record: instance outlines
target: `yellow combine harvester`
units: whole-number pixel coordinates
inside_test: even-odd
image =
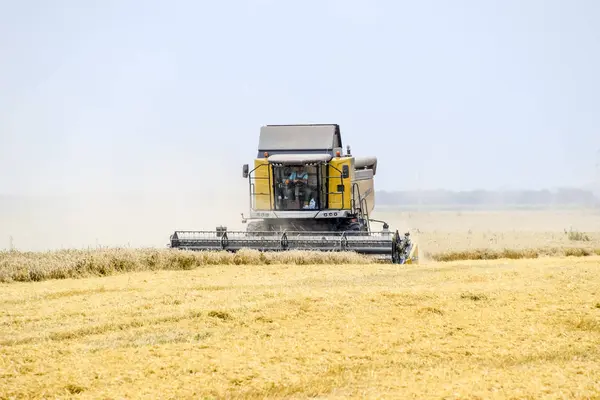
[[[351,154],[349,145],[344,155],[339,124],[318,124],[314,125],[269,125],[261,127],[257,155],[251,168],[247,163],[243,167],[243,177],[248,180],[250,207],[249,218],[242,216],[243,222],[248,224],[246,232],[228,232],[226,227],[217,227],[216,231],[177,231],[171,236],[170,247],[191,250],[223,250],[236,251],[246,247],[263,251],[283,251],[295,249],[326,251],[352,251],[363,254],[389,256],[394,264],[412,263],[418,261],[418,248],[411,241],[408,232],[401,236],[398,231],[390,232],[388,224],[368,217],[374,208],[375,201],[374,178],[377,167],[377,157],[355,157]],[[371,222],[383,223],[383,230],[375,232],[371,230]]]

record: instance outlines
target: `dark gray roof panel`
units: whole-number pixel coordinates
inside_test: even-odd
[[[289,150],[303,151],[314,150],[329,151],[342,146],[340,131],[337,124],[321,125],[268,125],[261,127],[258,148],[259,154],[266,151]]]

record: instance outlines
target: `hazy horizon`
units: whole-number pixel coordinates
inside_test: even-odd
[[[294,3],[271,0],[226,2],[141,2],[109,0],[98,2],[51,1],[0,2],[0,172],[0,194],[71,196],[59,215],[51,216],[51,209],[4,210],[0,226],[0,246],[7,234],[34,234],[34,242],[45,245],[54,232],[68,231],[77,241],[94,230],[131,229],[132,235],[144,228],[157,237],[179,228],[213,229],[212,221],[239,219],[239,213],[247,211],[247,183],[241,178],[241,165],[253,162],[260,128],[264,124],[339,123],[344,144],[350,145],[355,155],[379,157],[375,190],[483,190],[581,188],[600,192],[600,55],[600,3],[593,1],[425,1],[325,0]],[[111,210],[91,203],[84,208],[72,200],[77,193],[111,198]],[[134,214],[118,202],[120,194],[129,192],[144,194],[143,204]],[[204,192],[201,204],[190,194]]]

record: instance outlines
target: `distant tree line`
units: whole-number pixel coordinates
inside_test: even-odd
[[[377,205],[391,206],[400,205],[445,206],[566,206],[582,206],[591,207],[600,206],[600,201],[591,191],[567,188],[554,190],[532,190],[492,191],[479,190],[467,191],[430,190],[422,191],[377,191],[376,196]]]

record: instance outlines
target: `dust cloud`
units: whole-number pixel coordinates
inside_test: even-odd
[[[249,206],[249,193],[247,181],[241,178],[241,166],[238,171],[228,170],[205,181],[203,177],[174,179],[168,184],[161,185],[155,182],[153,188],[148,187],[125,191],[98,190],[94,193],[63,193],[52,195],[20,195],[0,196],[0,249],[13,248],[24,251],[39,251],[70,248],[83,248],[103,246],[116,247],[167,247],[170,235],[176,230],[214,230],[216,226],[224,225],[230,230],[245,229],[245,225],[241,223],[241,213],[247,214]]]

